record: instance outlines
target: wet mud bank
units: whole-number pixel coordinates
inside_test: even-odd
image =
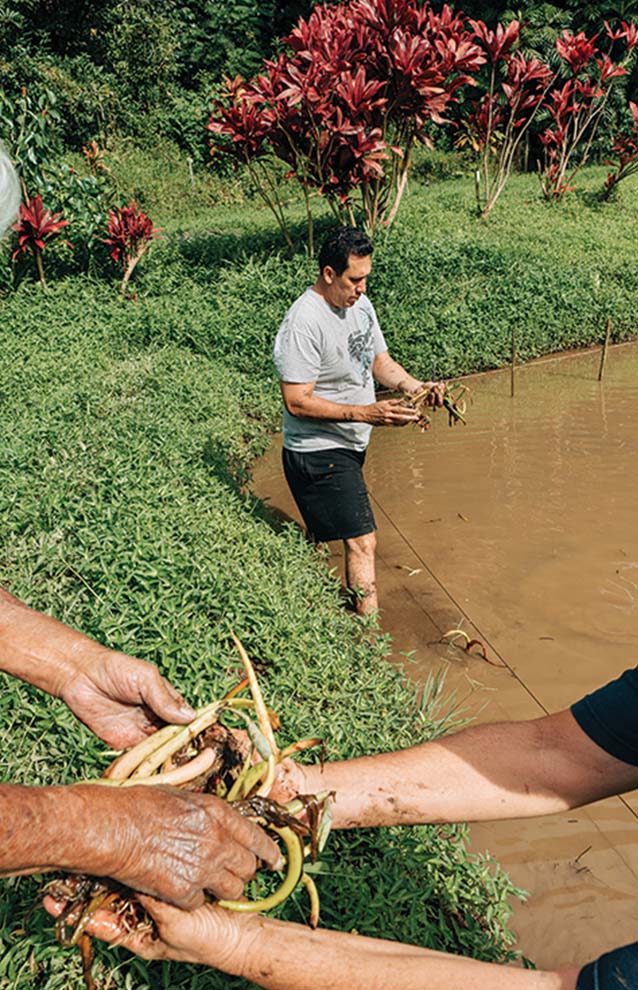
[[[511,398],[508,370],[467,378],[474,400],[467,413],[468,425],[448,428],[446,414],[437,413],[430,431],[375,429],[366,464],[366,475],[378,527],[378,578],[383,628],[393,636],[395,662],[403,662],[407,676],[421,683],[433,671],[446,670],[446,686],[478,721],[536,717],[556,711],[638,663],[638,342],[610,348],[602,384],[598,382],[599,350],[542,360],[518,369],[515,396]],[[638,793],[549,818],[472,826],[473,848],[490,851],[531,897],[516,909],[513,922],[521,951],[541,966],[581,961],[634,938],[638,905]],[[254,471],[253,490],[275,510],[299,520],[280,468],[280,437]],[[490,663],[440,639],[455,627],[484,642]],[[334,544],[334,565],[342,566],[340,544]]]

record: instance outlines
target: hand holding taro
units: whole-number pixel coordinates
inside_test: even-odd
[[[434,407],[441,407],[443,404],[447,387],[446,381],[426,381],[421,383],[420,388],[415,391],[415,395],[427,389],[427,393],[424,399],[425,404]]]
[[[74,714],[92,731],[111,746],[118,749],[135,745],[164,722],[185,724],[194,718],[195,712],[184,700],[177,690],[162,676],[154,665],[127,655],[92,645],[92,651],[80,659],[59,690],[59,694]]]
[[[364,421],[374,426],[386,426],[401,427],[418,421],[419,417],[415,409],[405,404],[404,400],[399,398],[379,401],[363,407],[364,413]]]
[[[87,784],[69,788],[80,803],[82,827],[78,840],[77,872],[87,872],[100,877],[108,876],[134,890],[153,895],[185,909],[193,909],[204,903],[204,891],[211,891],[217,898],[240,898],[246,882],[255,874],[258,858],[275,867],[281,859],[278,847],[262,829],[217,797],[163,786],[149,787],[116,788]]]

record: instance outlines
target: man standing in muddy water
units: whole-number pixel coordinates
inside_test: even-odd
[[[346,586],[354,595],[358,615],[374,613],[378,608],[375,571],[376,526],[362,472],[372,426],[405,426],[418,420],[417,412],[398,397],[376,402],[374,380],[389,390],[410,394],[431,387],[431,405],[442,405],[445,383],[423,382],[411,376],[390,356],[373,307],[366,294],[366,282],[371,270],[372,240],[357,228],[339,227],[331,232],[320,250],[318,279],[295,302],[284,318],[275,341],[273,355],[280,382],[284,404],[283,463],[286,479],[311,538],[316,542],[344,541]]]

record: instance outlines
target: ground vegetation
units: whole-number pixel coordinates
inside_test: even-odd
[[[387,661],[384,637],[374,643],[343,609],[337,582],[292,523],[274,517],[249,491],[250,466],[279,422],[279,397],[268,354],[274,330],[289,303],[314,274],[314,264],[302,250],[289,258],[280,234],[261,204],[229,179],[205,190],[215,210],[202,210],[200,192],[171,167],[170,147],[164,156],[126,158],[125,148],[105,159],[128,195],[145,186],[145,205],[165,231],[137,275],[137,301],[118,295],[115,270],[77,271],[56,240],[47,247],[49,290],[44,292],[26,267],[4,290],[0,379],[5,434],[0,465],[0,581],[20,597],[112,646],[154,661],[198,705],[222,693],[239,678],[228,630],[231,622],[263,670],[265,694],[284,718],[289,736],[323,735],[332,757],[397,747],[438,732],[448,724],[432,706],[429,692],[423,706]],[[618,191],[616,201],[603,206],[593,193],[605,170],[587,169],[584,193],[558,214],[537,196],[534,177],[515,177],[509,207],[483,224],[471,223],[475,197],[471,177],[410,185],[402,220],[377,241],[371,293],[394,354],[419,373],[446,376],[499,365],[507,358],[512,321],[516,321],[521,358],[598,341],[607,313],[613,316],[615,339],[632,334],[636,306],[632,251],[638,207],[630,178]],[[496,866],[467,854],[462,827],[379,831],[337,836],[320,867],[324,924],[499,959],[511,950],[507,929],[509,883]],[[102,745],[76,724],[66,709],[25,685],[4,681],[2,696],[2,777],[24,783],[53,783],[94,776],[109,762]],[[27,918],[39,881],[28,879],[3,882],[0,988],[62,990],[74,986],[78,974],[54,941],[51,922],[39,912]],[[229,986],[228,980],[182,967],[152,966],[108,950],[96,970],[119,988]],[[304,907],[293,899],[283,910],[286,917],[304,918]],[[294,223],[304,227],[304,202],[291,205]],[[320,231],[333,221],[327,213],[319,218]]]

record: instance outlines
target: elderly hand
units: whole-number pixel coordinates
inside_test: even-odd
[[[135,745],[164,722],[187,723],[195,717],[195,713],[178,692],[159,672],[153,664],[102,647],[83,657],[61,687],[59,694],[71,710],[84,724],[109,745],[117,749]]]
[[[90,784],[66,788],[77,834],[76,844],[67,871],[112,878],[136,891],[148,893],[186,909],[196,908],[204,902],[204,892],[209,891],[219,898],[236,899],[242,896],[245,883],[253,877],[260,859],[274,868],[280,865],[281,857],[278,847],[263,830],[217,797],[163,786],[141,786],[121,788]]]

